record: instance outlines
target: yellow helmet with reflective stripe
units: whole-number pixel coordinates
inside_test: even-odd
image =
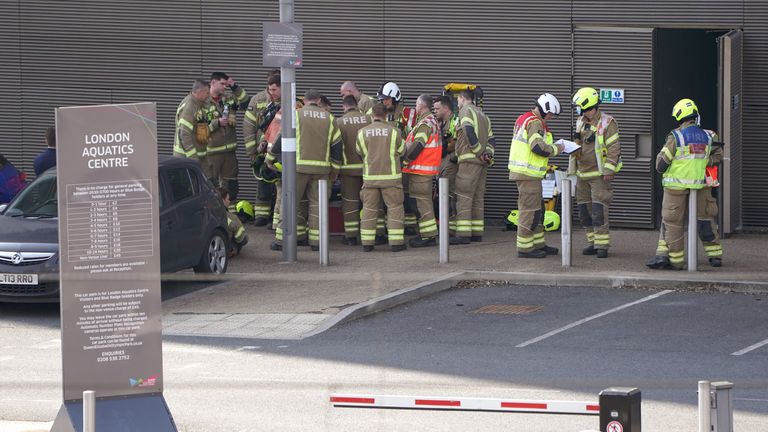
[[[677,102],[673,107],[672,116],[679,122],[685,119],[694,117],[699,115],[699,111],[694,101],[688,98],[684,98]]]
[[[589,87],[585,87],[578,90],[574,95],[572,100],[573,104],[577,106],[577,112],[579,115],[584,111],[592,108],[598,105],[600,101],[598,93],[596,89]]]

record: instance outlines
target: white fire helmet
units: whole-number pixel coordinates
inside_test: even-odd
[[[551,113],[556,116],[561,113],[561,106],[559,102],[555,96],[549,93],[544,93],[537,99],[537,103],[542,116],[544,116],[549,113]]]
[[[377,95],[377,99],[381,100],[388,97],[393,98],[395,102],[401,102],[402,96],[400,90],[397,84],[393,82],[387,82],[381,87]]]

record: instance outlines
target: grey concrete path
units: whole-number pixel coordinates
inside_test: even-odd
[[[498,227],[489,227],[483,242],[451,247],[449,264],[439,264],[437,247],[409,250],[392,254],[387,246],[379,246],[373,253],[363,253],[361,247],[343,246],[340,237],[331,237],[330,266],[320,267],[318,254],[307,247],[299,247],[298,264],[283,264],[281,253],[268,250],[273,233],[263,228],[248,226],[250,242],[241,255],[231,262],[226,282],[164,302],[165,335],[279,339],[299,339],[316,334],[340,322],[380,310],[448,288],[463,280],[493,280],[563,286],[635,286],[653,288],[696,290],[712,289],[768,292],[768,236],[755,234],[736,235],[724,242],[725,255],[723,268],[712,268],[700,252],[699,272],[650,270],[643,264],[654,254],[658,232],[645,230],[617,230],[612,233],[613,246],[607,259],[581,255],[583,232],[575,232],[573,263],[571,268],[562,268],[560,255],[541,259],[523,259],[516,257],[514,232],[504,232]],[[547,233],[548,244],[560,247],[560,234]]]

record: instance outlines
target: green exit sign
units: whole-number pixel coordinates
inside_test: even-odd
[[[599,94],[600,92],[600,99],[601,103],[616,103],[623,104],[625,99],[624,98],[624,89],[600,89]]]

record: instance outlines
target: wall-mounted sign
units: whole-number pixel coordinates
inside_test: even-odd
[[[624,89],[600,89],[600,103],[614,103],[623,104],[625,101],[624,93]]]

